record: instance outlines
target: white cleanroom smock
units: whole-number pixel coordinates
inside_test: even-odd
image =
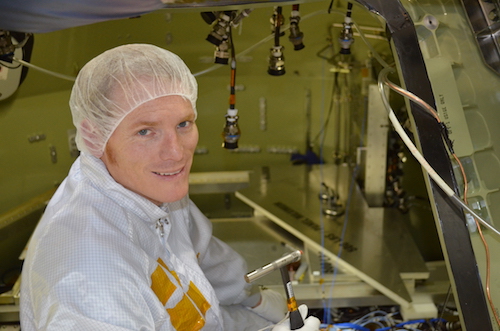
[[[195,330],[256,330],[270,323],[243,306],[255,304],[258,299],[244,279],[247,268],[243,259],[227,245],[212,236],[211,224],[187,196],[180,201],[157,206],[145,198],[124,188],[111,177],[102,161],[83,152],[51,200],[31,239],[22,273],[20,309],[22,331],[43,330],[111,330],[166,330],[170,331]]]

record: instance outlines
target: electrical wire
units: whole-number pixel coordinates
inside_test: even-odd
[[[332,112],[334,107],[335,101],[334,101],[337,89],[338,89],[338,72],[336,72],[334,76],[334,79],[332,87],[332,95],[329,108],[326,119],[325,121],[322,121],[322,125],[320,129],[312,141],[316,143],[321,136],[321,144],[325,143],[324,142],[326,131],[327,126],[330,120]]]
[[[440,122],[439,117],[434,109],[420,98],[408,91],[394,84],[387,79],[387,74],[393,70],[368,41],[355,21],[352,22],[358,31],[363,41],[371,51],[374,57],[384,68],[380,73],[378,85],[381,92],[383,102],[389,113],[389,118],[395,129],[403,141],[417,160],[436,183],[453,201],[472,215],[477,223],[478,231],[485,247],[487,263],[486,289],[490,305],[494,307],[491,299],[489,283],[490,279],[490,259],[489,250],[481,229],[480,224],[494,232],[495,234],[500,235],[498,230],[485,221],[470,208],[467,203],[458,198],[453,190],[435,171],[428,163],[418,150],[406,133],[400,124],[389,103],[385,94],[384,84],[396,92],[410,99],[425,109]],[[243,56],[273,38],[274,36],[270,35],[238,54],[238,56]],[[203,71],[193,74],[197,76],[204,74],[220,68],[217,64]],[[303,20],[326,12],[322,10],[303,16]],[[462,166],[455,154],[453,153],[455,159],[459,165],[464,176],[465,174]],[[500,320],[494,308],[492,310],[499,325],[500,325]],[[289,24],[282,27],[283,31],[289,30]],[[324,135],[323,128],[318,135]],[[343,15],[343,13],[338,11],[333,11],[338,13]],[[465,177],[463,182],[467,185]]]
[[[324,106],[325,94],[325,85],[322,83],[321,116],[320,120],[322,124],[320,129],[317,135],[314,139],[315,141],[319,139],[320,141],[319,147],[320,159],[323,159],[324,147],[325,131],[326,125],[329,121],[333,106],[333,95],[338,85],[337,79],[335,79],[332,92],[331,101],[325,124],[324,113],[325,104]],[[319,211],[320,219],[321,245],[324,249],[324,216],[321,207]],[[320,14],[329,13],[331,12],[329,11],[320,10],[306,15],[301,18],[305,20]],[[324,310],[323,320],[327,320],[330,318],[329,313],[329,306],[325,301],[323,306]],[[324,280],[325,271],[324,264],[325,259],[323,251],[321,251],[321,276]],[[248,53],[262,43],[271,39],[273,36],[268,36],[258,43],[243,52]],[[319,167],[321,182],[322,184],[324,182],[323,167],[321,163]],[[324,83],[325,79],[325,71],[324,65],[327,61],[323,61],[322,80]],[[339,259],[342,252],[342,244],[337,255]],[[334,268],[334,276],[332,282],[333,284],[338,267]],[[284,26],[282,30],[285,31],[290,28],[289,24]],[[322,292],[325,293],[325,282],[322,282]],[[337,14],[344,15],[344,13],[339,11],[333,11]],[[341,243],[343,240],[343,235],[341,238]]]
[[[477,219],[474,218],[479,235],[485,251],[486,269],[486,277],[485,282],[487,298],[497,323],[500,327],[500,320],[499,316],[492,299],[491,294],[490,284],[491,274],[491,260],[489,246],[484,236],[480,225]],[[465,203],[467,204],[468,183],[466,174],[464,169],[462,163],[456,155],[457,154],[452,154],[459,167],[463,178],[464,184],[463,198]]]
[[[369,48],[374,58],[385,68],[389,67],[389,64],[384,60],[367,39],[365,35],[362,31],[362,30],[354,20],[352,22],[353,24],[356,28],[366,46]]]
[[[340,258],[343,251],[343,244],[349,218],[349,212],[352,199],[354,192],[355,185],[357,176],[360,168],[359,164],[356,164],[353,170],[351,175],[351,179],[349,187],[348,196],[346,200],[345,211],[342,230],[340,237],[340,242],[339,251],[334,266],[334,272],[331,283],[330,292],[333,292],[334,284],[338,271],[338,261]],[[361,134],[359,138],[359,146],[361,147],[364,141],[364,137],[363,133],[365,129],[367,117],[367,105],[364,112],[361,130]],[[332,301],[333,295],[330,295],[330,302]]]
[[[348,195],[346,202],[343,226],[340,238],[340,243],[334,267],[334,271],[331,283],[330,292],[332,292],[338,271],[338,263],[343,251],[343,244],[348,221],[350,204],[354,190],[355,182],[359,169],[359,165],[356,165],[352,172]],[[314,140],[316,140],[321,137],[320,150],[322,154],[326,130],[326,126],[329,121],[335,102],[335,96],[336,92],[339,88],[338,79],[338,73],[336,73],[334,77],[333,87],[330,106],[327,117],[326,122],[322,125],[320,130]],[[361,35],[363,40],[368,46],[377,60],[384,66],[389,66],[381,57],[371,45],[365,37],[362,32],[354,21],[352,21]],[[330,295],[328,305],[324,306],[324,310],[323,321],[329,322],[330,316],[330,304],[333,296]],[[363,135],[365,123],[367,116],[367,107],[366,107],[363,119],[360,140],[360,146],[363,146]],[[324,236],[324,224],[322,211],[320,211],[320,220],[322,235],[321,235],[323,241]],[[320,165],[320,172],[321,182],[324,183],[323,178],[322,165]],[[322,277],[324,277],[324,267],[322,263],[321,270]],[[345,13],[338,11],[334,11],[336,14],[345,15]],[[348,12],[353,4],[349,3]],[[328,13],[332,13],[331,8],[329,8]],[[322,240],[321,244],[324,248],[324,244]],[[325,60],[328,61],[328,59],[321,57]],[[314,16],[306,16],[306,18]],[[323,104],[322,109],[325,108]],[[357,330],[363,330],[365,328]]]
[[[364,33],[355,20],[352,20],[353,25],[355,26],[363,41],[370,50],[374,58],[384,67],[389,67],[389,64],[384,60],[367,39]],[[238,53],[236,57],[237,59],[244,56],[260,46],[261,45],[266,43],[270,40],[274,38],[274,34],[270,34],[264,38],[248,48]],[[314,12],[307,14],[301,17],[301,21],[307,20],[314,17],[318,15],[328,14],[332,13],[341,15],[345,16],[344,12],[337,10],[319,10]],[[201,71],[197,72],[193,74],[195,77],[207,74],[224,66],[222,65],[215,64]],[[290,29],[290,24],[286,24],[280,27],[280,31],[284,32]]]
[[[248,48],[238,53],[237,59],[249,53],[261,45],[266,43],[275,37],[273,33],[264,38]],[[307,14],[301,17],[301,21],[303,21],[314,17],[318,15],[328,14],[328,10],[319,10],[314,12]],[[212,65],[206,69],[193,74],[195,77],[209,73],[222,67],[222,65]],[[290,24],[286,24],[281,26],[280,31],[285,32],[290,28]],[[371,49],[374,54],[374,57],[382,59],[379,54],[375,51],[371,45]],[[346,14],[340,11],[334,10],[331,12],[333,13],[342,15]],[[360,35],[363,33],[357,28]],[[363,40],[366,40],[365,36],[362,36]],[[357,26],[354,20],[353,23]]]
[[[442,123],[437,112],[429,105],[424,101],[412,93],[396,85],[388,80],[387,76],[389,72],[394,70],[391,68],[384,68],[379,75],[379,88],[383,102],[389,113],[390,119],[396,130],[412,153],[427,172],[441,188],[452,200],[471,214],[474,218],[482,242],[485,250],[486,266],[486,277],[485,281],[487,298],[496,321],[500,326],[500,320],[491,297],[490,284],[491,270],[491,260],[488,243],[484,237],[481,227],[482,225],[491,230],[496,234],[500,236],[500,232],[494,227],[484,220],[471,209],[467,204],[468,183],[465,171],[461,162],[453,150],[450,151],[457,164],[458,164],[463,178],[464,183],[463,202],[432,168],[416,148],[404,130],[399,123],[387,99],[384,87],[386,85],[396,92],[408,98],[427,111],[435,118],[438,123]],[[449,142],[447,144],[450,149]]]
[[[281,6],[277,6],[276,9],[275,25],[274,36],[274,46],[279,47],[280,45],[280,35],[283,18],[282,12],[282,8]]]
[[[387,99],[384,86],[386,85],[387,78],[387,74],[393,71],[393,68],[385,68],[380,72],[378,84],[384,105],[389,113],[389,118],[395,129],[412,154],[441,189],[459,206],[463,208],[472,215],[484,226],[500,236],[500,231],[484,220],[474,211],[459,198],[456,195],[454,191],[436,172],[418,150],[406,133],[399,122]],[[407,90],[406,97],[412,98],[413,101],[421,106],[425,106],[419,102],[425,103],[425,102]],[[427,105],[423,108],[432,107]]]
[[[495,233],[495,234],[500,235],[498,230],[485,221],[468,206],[467,201],[468,184],[466,174],[462,164],[457,156],[453,151],[452,155],[459,167],[463,178],[464,183],[463,202],[454,192],[431,167],[424,158],[418,155],[421,155],[411,141],[397,119],[387,99],[382,83],[386,85],[394,91],[416,103],[434,117],[438,123],[442,123],[437,112],[428,104],[419,97],[389,81],[387,78],[388,73],[393,70],[381,57],[367,40],[355,21],[352,21],[364,42],[373,53],[373,55],[384,68],[379,75],[379,89],[381,93],[384,105],[389,110],[389,117],[397,132],[415,157],[428,173],[453,201],[472,215],[476,224],[485,251],[486,267],[486,277],[485,281],[487,298],[495,318],[498,325],[500,325],[500,318],[492,300],[490,287],[491,267],[491,260],[489,247],[481,229],[481,224]],[[447,145],[450,150],[451,143],[448,139]]]
[[[365,315],[358,319],[348,322],[344,322],[332,324],[327,324],[325,323],[320,325],[320,329],[331,331],[371,331],[369,330],[378,331],[407,331],[412,330],[414,331],[429,330],[429,326],[433,330],[437,330],[433,327],[436,327],[447,320],[440,318],[434,318],[429,320],[423,319],[418,319],[403,321],[395,317],[396,315],[400,316],[398,312],[391,313],[381,310],[376,310]]]
[[[389,113],[389,118],[396,131],[414,156],[424,168],[429,175],[436,183],[453,201],[472,215],[477,223],[478,231],[485,246],[487,261],[487,273],[486,280],[487,284],[486,288],[490,305],[494,307],[491,298],[489,288],[489,281],[490,277],[489,266],[490,260],[488,247],[481,230],[479,223],[494,232],[495,234],[500,235],[498,230],[485,221],[470,208],[467,204],[457,197],[453,190],[435,171],[428,163],[418,150],[401,126],[390,105],[385,94],[384,84],[396,92],[412,100],[426,110],[439,121],[439,117],[434,109],[422,100],[410,92],[394,84],[387,79],[387,74],[394,70],[388,64],[373,47],[355,21],[353,21],[353,24],[359,32],[360,36],[369,49],[374,57],[384,68],[380,73],[378,85],[381,92],[383,102]],[[243,51],[239,53],[237,58],[245,55],[274,37],[270,35]],[[343,15],[341,11],[327,11],[321,10],[301,17],[304,20],[315,16],[321,14],[333,12]],[[222,67],[218,65],[214,65],[204,70],[194,74],[194,76],[202,75]],[[495,309],[492,310],[499,325],[500,325],[500,320],[497,315]],[[287,24],[282,27],[282,31],[287,31],[291,25]],[[453,154],[459,165],[464,176],[463,168],[455,154]],[[317,135],[324,135],[324,128]],[[468,183],[465,179],[463,183]]]
[[[449,285],[445,300],[443,306],[442,310],[440,314],[439,320],[442,321],[443,319],[444,314],[447,307],[447,305],[451,295],[451,289],[452,291],[451,285]],[[440,323],[441,325],[441,322]]]
[[[75,82],[76,77],[71,76],[59,73],[45,69],[18,58],[13,57],[13,60],[17,62],[22,65],[47,74],[66,80]],[[360,34],[361,37],[365,43],[370,49],[372,51],[373,55],[379,62],[385,66],[388,66],[384,61],[368,41],[355,21],[353,23]],[[269,35],[248,48],[237,55],[237,58],[242,57],[261,45],[274,38],[274,35]],[[330,12],[326,10],[320,10],[315,12],[307,14],[301,17],[302,22],[303,21],[318,15],[325,14],[329,14]],[[214,65],[206,69],[193,74],[195,77],[203,75],[218,69],[222,67],[222,65]],[[290,24],[286,24],[281,27],[281,31],[285,31],[290,28]],[[333,10],[332,13],[344,15],[345,14],[340,11]]]
[[[343,251],[343,244],[349,218],[349,214],[350,206],[354,192],[356,181],[360,166],[356,163],[351,175],[351,179],[349,187],[348,196],[346,200],[345,211],[342,230],[341,232],[339,249],[334,266],[334,272],[330,288],[330,292],[333,292],[334,284],[338,271],[338,262]],[[342,91],[346,91],[340,87],[338,81],[339,72],[336,72],[334,78],[334,87],[332,91],[331,104],[327,120],[329,121],[334,102],[336,92],[339,92],[341,97]],[[367,102],[365,102],[365,107],[361,127],[359,141],[359,147],[362,147],[364,143],[364,135],[367,118],[367,110],[368,112]],[[321,131],[323,136],[321,144],[323,145],[324,135],[324,129],[327,123],[326,122]],[[348,14],[350,18],[350,11],[352,8],[352,3],[348,8]],[[344,84],[348,86],[348,81],[344,79]],[[333,295],[329,295],[330,299],[329,303],[332,301]],[[323,319],[327,322],[329,322],[329,313],[327,319]],[[349,98],[345,98],[342,100],[346,100]],[[340,117],[339,119],[339,126],[340,124]]]
[[[21,59],[19,59],[15,57],[12,58],[12,59],[26,67],[28,67],[41,72],[60,78],[65,80],[72,81],[74,82],[76,78],[75,77],[62,74],[55,72],[39,67]]]
[[[228,34],[230,46],[231,48],[231,64],[230,83],[230,87],[229,108],[231,109],[235,109],[236,95],[235,97],[236,85],[236,54],[233,37],[232,36],[232,28],[233,27],[229,26]]]
[[[319,206],[320,228],[320,244],[322,248],[320,255],[320,263],[321,279],[325,279],[325,261],[324,250],[325,244],[324,217],[321,206]],[[325,65],[326,61],[322,61],[321,81],[322,83],[321,104],[320,122],[324,124],[325,102],[326,97],[325,88],[325,83],[326,79],[325,74],[326,70]],[[321,289],[323,296],[322,305],[323,303],[323,321],[326,321],[329,317],[328,312],[330,308],[325,300],[325,282],[321,281]],[[319,155],[321,161],[324,155],[324,146],[321,142],[319,145]],[[321,182],[324,182],[323,166],[320,162],[319,169]],[[321,141],[324,141],[324,131],[320,131]]]
[[[440,188],[457,204],[471,214],[474,218],[477,224],[478,231],[485,247],[487,264],[486,289],[489,301],[498,324],[500,325],[500,320],[493,305],[491,298],[489,285],[490,279],[490,258],[488,246],[482,232],[480,225],[481,224],[495,233],[495,234],[500,235],[499,231],[484,220],[478,215],[467,205],[465,192],[467,188],[464,189],[464,198],[465,202],[458,198],[453,190],[435,171],[428,163],[418,150],[401,126],[390,105],[385,94],[384,84],[396,92],[410,99],[428,111],[437,121],[441,122],[437,113],[433,108],[417,96],[406,90],[394,84],[387,79],[387,74],[393,70],[368,41],[355,21],[352,22],[358,31],[363,41],[371,51],[374,57],[384,68],[379,75],[379,89],[381,93],[383,102],[389,113],[389,118],[395,129],[410,151]],[[257,47],[273,38],[273,35],[270,35],[237,55],[242,56],[250,52]],[[203,71],[193,74],[197,76],[204,74],[220,68],[217,64]],[[452,153],[460,167],[464,178],[465,187],[467,187],[467,182],[463,168],[456,154]],[[303,16],[303,20],[326,12],[322,10]],[[281,30],[286,31],[291,26],[285,25]],[[323,128],[317,135],[324,135]],[[343,15],[342,11],[338,13]]]
[[[0,66],[2,66],[8,69],[12,69],[13,70],[18,68],[21,67],[21,64],[19,64],[16,66],[11,66],[7,65],[8,61],[2,60],[0,60]]]

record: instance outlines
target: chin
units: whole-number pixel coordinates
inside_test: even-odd
[[[185,197],[188,193],[188,189],[187,188],[185,189],[174,189],[168,192],[165,193],[167,194],[157,196],[157,197],[153,196],[153,199],[162,203],[169,203],[178,201]]]

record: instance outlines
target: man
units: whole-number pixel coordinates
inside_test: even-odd
[[[71,94],[70,105],[77,133],[76,140],[81,154],[50,202],[31,240],[23,269],[21,295],[21,326],[23,331],[47,330],[255,330],[283,320],[286,303],[278,293],[268,290],[260,291],[245,283],[243,275],[248,271],[242,258],[228,246],[212,236],[211,224],[188,197],[188,178],[198,137],[196,113],[197,83],[181,58],[165,50],[151,45],[137,44],[121,46],[103,53],[84,66],[78,76]],[[320,322],[309,317],[306,322],[314,326],[303,331],[317,330]],[[287,330],[286,322],[276,327]]]

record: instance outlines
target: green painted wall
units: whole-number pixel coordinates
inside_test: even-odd
[[[200,146],[208,148],[209,154],[195,156],[194,171],[206,171],[252,169],[258,166],[289,163],[289,156],[284,154],[271,154],[266,151],[269,146],[293,146],[303,153],[305,149],[305,98],[307,89],[311,91],[313,117],[312,132],[315,136],[321,126],[322,112],[329,107],[332,80],[331,65],[316,54],[330,43],[329,27],[335,22],[342,22],[343,15],[325,13],[329,2],[302,4],[300,11],[302,17],[320,10],[324,12],[301,21],[300,26],[304,34],[305,49],[296,52],[288,40],[288,33],[280,41],[285,46],[286,76],[276,77],[267,75],[267,60],[272,39],[257,47],[238,62],[236,83],[245,89],[236,94],[242,133],[241,146],[259,146],[262,152],[254,154],[234,154],[221,148],[221,133],[228,104],[229,67],[225,66],[199,77],[198,125],[200,132]],[[49,189],[63,180],[74,158],[70,156],[67,131],[73,128],[68,105],[69,93],[72,83],[31,69],[16,94],[0,103],[0,209],[2,213]],[[31,63],[56,72],[74,76],[87,61],[105,50],[121,44],[138,42],[155,44],[173,51],[182,57],[195,74],[212,66],[214,46],[204,40],[212,28],[201,19],[199,12],[187,11],[169,12],[165,10],[132,19],[112,21],[43,34],[36,34]],[[271,33],[269,20],[273,7],[256,9],[233,34],[237,54],[257,43]],[[380,23],[361,7],[354,7],[354,17],[362,25],[380,27]],[[260,131],[259,98],[265,98],[267,105],[267,131]],[[369,51],[358,37],[353,47],[354,57],[362,63]],[[327,133],[325,159],[330,162],[332,132]],[[387,43],[383,41],[373,41],[379,52],[389,54]],[[36,134],[46,134],[46,140],[32,143],[27,138]],[[57,152],[57,164],[51,161],[50,146],[54,146]],[[283,11],[287,21],[292,6],[284,6]],[[333,39],[338,37],[339,29],[334,27]],[[345,7],[342,3],[338,9],[344,11]],[[338,51],[336,40],[333,48]]]
[[[2,189],[0,195],[0,211],[4,212],[49,189],[61,181],[73,160],[70,158],[68,145],[67,130],[73,127],[67,107],[68,91],[62,91],[22,98],[14,98],[0,105],[0,185]],[[38,134],[44,134],[47,139],[36,142],[30,143],[27,138]],[[52,162],[50,146],[54,146],[57,153],[57,163]]]

